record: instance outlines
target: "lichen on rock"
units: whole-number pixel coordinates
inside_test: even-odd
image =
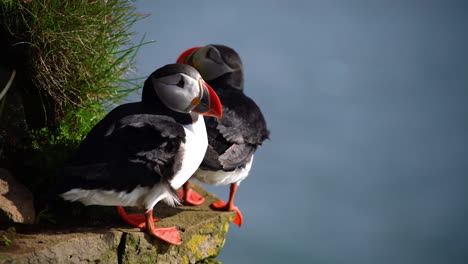
[[[122,256],[122,263],[196,263],[205,259],[215,258],[220,252],[224,245],[229,226],[236,214],[230,212],[224,212],[214,211],[209,208],[210,204],[218,199],[195,183],[191,183],[192,187],[199,193],[206,197],[206,201],[203,205],[194,207],[188,206],[177,208],[165,208],[163,213],[164,217],[156,225],[166,227],[175,225],[180,229],[183,242],[182,246],[177,246],[168,244],[150,236],[142,232],[130,232],[126,233],[121,246]],[[178,214],[171,210],[180,210]],[[160,252],[156,256],[154,252]]]
[[[169,244],[147,234],[139,229],[130,227],[117,217],[117,213],[113,216],[111,224],[91,226],[87,225],[63,227],[56,229],[23,233],[19,229],[12,244],[0,247],[0,263],[143,263],[175,263],[180,264],[193,263],[219,263],[215,259],[223,247],[230,224],[235,216],[235,212],[226,212],[214,211],[209,208],[209,204],[217,200],[215,196],[209,193],[198,184],[190,183],[196,191],[206,197],[205,203],[200,206],[185,206],[174,208],[159,204],[155,209],[155,216],[162,219],[154,225],[161,227],[176,226],[180,230],[183,243],[179,246]]]

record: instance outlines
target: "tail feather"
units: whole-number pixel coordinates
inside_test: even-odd
[[[181,205],[182,203],[180,199],[177,194],[177,190],[174,189],[169,182],[165,182],[165,187],[167,191],[169,194],[164,200],[167,204],[173,207]]]

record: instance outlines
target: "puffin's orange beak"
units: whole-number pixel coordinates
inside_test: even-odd
[[[179,56],[176,62],[176,63],[181,64],[187,64],[190,56],[194,51],[200,48],[201,48],[201,46],[197,46],[186,50],[187,51],[182,52]]]
[[[219,98],[214,90],[204,81],[200,79],[200,85],[202,90],[202,95],[197,101],[197,106],[191,111],[207,116],[212,116],[218,118],[222,118],[222,105]]]
[[[218,96],[214,90],[205,82],[203,81],[206,86],[208,90],[210,100],[210,111],[203,115],[212,116],[213,116],[219,119],[223,118],[222,117],[222,105],[220,100]]]

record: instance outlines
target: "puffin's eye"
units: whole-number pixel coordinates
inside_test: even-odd
[[[183,88],[185,84],[184,79],[182,76],[181,77],[180,81],[176,84],[177,86]]]

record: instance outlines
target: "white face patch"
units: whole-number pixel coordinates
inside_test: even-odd
[[[199,71],[202,76],[204,80],[208,81],[213,80],[224,74],[230,72],[235,71],[222,61],[221,55],[217,49],[213,47],[208,45],[196,50],[193,56],[192,62],[194,67]],[[209,57],[208,52],[210,52]]]
[[[189,113],[195,106],[191,104],[192,100],[199,97],[200,89],[198,80],[195,79],[183,73],[178,73],[176,74],[170,75],[159,78],[151,77],[154,89],[158,96],[168,108],[178,112]]]

